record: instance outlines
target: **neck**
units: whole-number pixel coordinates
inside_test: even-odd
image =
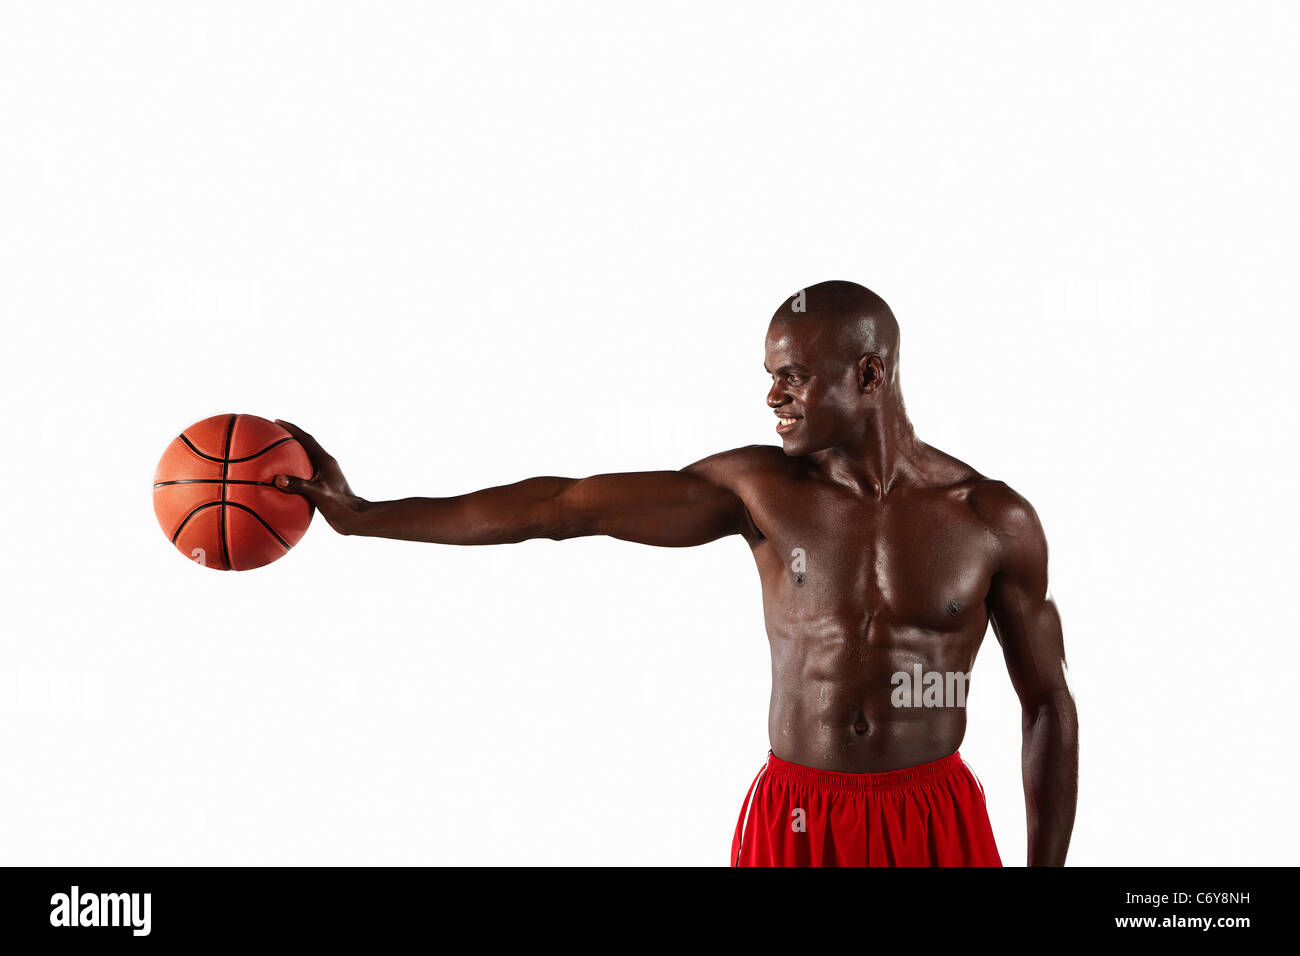
[[[922,457],[921,445],[904,407],[900,396],[881,404],[864,423],[860,433],[850,442],[824,450],[813,456],[830,479],[878,499],[887,494],[899,481],[917,474]]]

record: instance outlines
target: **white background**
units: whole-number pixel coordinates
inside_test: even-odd
[[[1081,721],[1081,788],[1072,864],[1294,863],[1295,492],[1296,12],[1285,4],[456,4],[223,4],[7,4],[0,25],[0,305],[3,309],[4,515],[0,616],[0,862],[25,864],[458,863],[724,864],[744,791],[765,756],[769,671],[756,572],[739,538],[692,550],[658,550],[599,539],[468,550],[336,537],[319,519],[295,552],[263,571],[224,575],[187,564],[157,529],[149,500],[153,466],[166,443],[190,422],[229,410],[291,419],[315,432],[367,498],[456,493],[534,475],[680,467],[717,450],[773,440],[761,359],[766,318],[794,290],[831,277],[858,280],[886,296],[902,323],[905,395],[920,436],[1027,495],[1046,525]],[[1018,706],[991,634],[976,668],[964,754],[982,777],[1005,861],[1025,859]]]

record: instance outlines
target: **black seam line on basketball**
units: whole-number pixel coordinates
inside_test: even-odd
[[[225,503],[226,506],[240,509],[247,512],[257,519],[268,532],[284,547],[286,551],[290,550],[292,546],[280,536],[270,524],[256,511],[252,508],[238,502],[231,501]]]
[[[179,437],[195,454],[204,459],[212,462],[225,464],[234,463],[240,463],[252,460],[262,455],[281,444],[293,440],[291,435],[277,440],[254,454],[247,456],[233,459],[211,456],[201,451],[182,433]]]
[[[187,514],[178,527],[172,537],[172,543],[175,544],[181,532],[188,522],[199,512],[208,508],[220,505],[221,501],[208,502],[197,507]]]
[[[286,542],[264,518],[252,508],[237,502],[230,501],[223,504],[251,513],[281,545],[288,551],[293,547]],[[178,527],[171,540],[174,545],[181,532],[191,519],[199,512],[209,508],[218,506],[224,503],[219,501],[213,501],[198,506],[188,513]]]
[[[153,486],[155,488],[166,486],[184,484],[193,484],[222,483],[220,478],[212,479],[196,479],[174,480],[155,482]],[[269,481],[233,479],[228,479],[227,484],[275,487],[273,482]]]
[[[232,568],[227,540],[226,504],[228,483],[229,458],[234,428],[238,418],[238,414],[233,414],[227,428],[223,453],[223,467],[221,479],[221,494],[220,499],[222,507],[219,512],[219,535],[223,562],[228,570]]]
[[[200,457],[213,462],[222,463],[223,459],[209,455],[199,450],[188,438],[183,432],[179,437],[189,448],[193,452]]]
[[[294,440],[294,436],[287,436],[272,443],[256,453],[248,456],[232,459],[227,459],[227,463],[240,463],[252,460],[264,454],[275,447],[286,442]]]

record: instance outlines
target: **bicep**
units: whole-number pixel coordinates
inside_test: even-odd
[[[599,475],[575,481],[560,497],[558,525],[561,537],[603,535],[644,544],[666,547],[683,547],[700,545],[742,531],[745,513],[744,505],[733,491],[689,469],[681,471],[645,472]]]
[[[1021,499],[999,530],[1000,556],[999,568],[992,580],[987,603],[995,634],[1002,648],[1012,683],[1024,706],[1032,706],[1047,702],[1058,693],[1067,692],[1062,626],[1057,608],[1048,591],[1047,546],[1041,525],[1031,507]]]

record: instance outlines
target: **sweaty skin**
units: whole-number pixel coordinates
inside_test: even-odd
[[[917,439],[905,410],[898,378],[898,325],[885,302],[860,285],[836,281],[815,285],[788,299],[774,315],[766,337],[765,366],[773,381],[766,400],[776,415],[781,446],[751,446],[717,454],[678,471],[598,475],[582,479],[542,477],[455,497],[369,502],[353,494],[336,461],[305,431],[281,421],[305,446],[316,468],[312,480],[278,476],[278,487],[308,497],[338,533],[464,545],[603,535],[659,547],[696,546],[733,534],[747,540],[760,575],[773,672],[768,735],[776,757],[805,766],[847,772],[887,771],[937,760],[959,749],[967,725],[964,701],[950,695],[936,706],[897,706],[915,700],[896,674],[968,675],[991,622],[1022,706],[1022,757],[1030,865],[1063,865],[1073,824],[1077,790],[1077,714],[1067,683],[1060,619],[1047,591],[1047,544],[1034,509],[1016,491]]]

